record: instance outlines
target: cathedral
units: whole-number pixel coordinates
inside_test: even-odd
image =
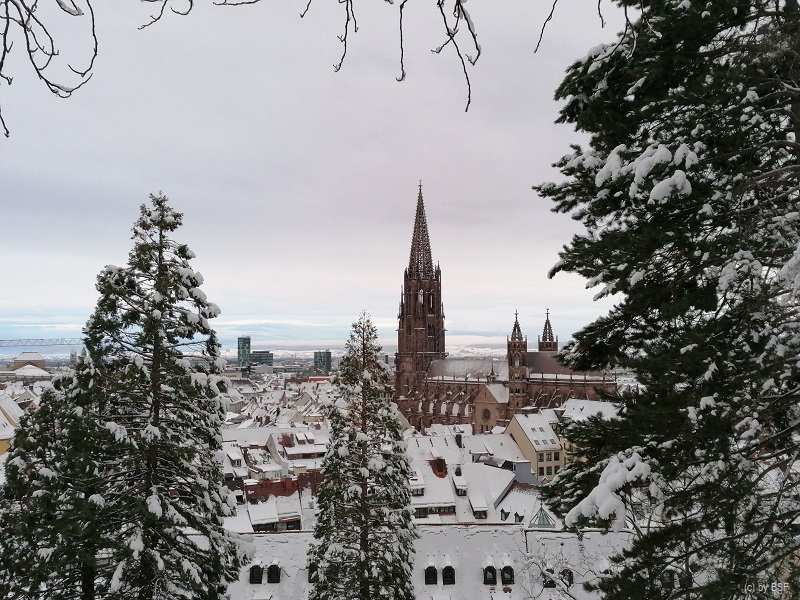
[[[399,408],[411,425],[421,431],[433,424],[470,425],[475,433],[489,431],[496,426],[506,426],[514,414],[535,411],[540,408],[556,408],[569,398],[598,399],[598,390],[615,391],[616,385],[614,377],[606,373],[575,373],[557,362],[558,340],[554,337],[548,310],[536,351],[529,351],[527,337],[523,335],[517,312],[507,344],[506,359],[449,358],[445,350],[445,330],[440,267],[433,262],[422,192],[420,185],[408,264],[405,270],[398,315],[398,348],[395,360],[395,399]]]

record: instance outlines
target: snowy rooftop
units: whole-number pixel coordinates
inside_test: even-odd
[[[557,579],[556,584],[573,597],[582,600],[600,597],[583,591],[581,584],[609,566],[609,557],[629,542],[629,533],[612,533],[586,532],[581,540],[569,533],[544,530],[525,530],[518,526],[509,525],[493,526],[426,525],[418,527],[419,538],[416,542],[412,579],[416,598],[422,600],[484,600],[491,598],[506,600],[520,600],[533,597],[548,600],[566,597],[558,588],[550,589],[542,587],[549,567],[557,577],[568,568],[575,581],[567,588],[563,580]],[[312,540],[311,532],[259,533],[248,537],[254,555],[251,563],[242,570],[239,581],[230,587],[231,600],[306,599],[309,594],[307,551]],[[273,564],[280,568],[280,583],[267,583],[266,572],[261,584],[249,584],[249,567],[255,564],[266,568]],[[514,574],[514,584],[501,585],[500,570],[504,567],[512,567]],[[497,574],[497,584],[484,584],[484,567],[493,567]],[[444,585],[442,574],[444,567],[453,568],[456,583]],[[433,566],[437,573],[437,583],[425,584],[425,569]]]
[[[618,408],[616,404],[609,402],[590,400],[569,399],[562,405],[563,413],[563,418],[575,421],[586,419],[595,415],[599,415],[604,418],[608,419],[616,417],[618,413]]]

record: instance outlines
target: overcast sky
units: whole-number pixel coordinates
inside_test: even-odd
[[[406,80],[400,84],[397,7],[375,1],[355,2],[359,31],[349,36],[347,57],[340,73],[331,67],[339,58],[344,5],[316,0],[304,20],[298,17],[306,2],[291,0],[236,7],[218,7],[199,1],[189,16],[166,15],[160,23],[139,32],[153,7],[136,1],[96,4],[100,52],[91,82],[66,101],[52,96],[30,72],[20,45],[9,57],[13,86],[0,85],[0,103],[12,137],[0,142],[0,259],[0,339],[77,336],[96,302],[95,277],[105,264],[123,264],[131,247],[130,230],[141,203],[161,189],[185,216],[177,237],[197,253],[193,265],[205,278],[204,292],[223,309],[215,324],[225,347],[235,347],[237,335],[251,335],[254,348],[341,345],[362,308],[370,312],[385,345],[396,344],[397,307],[410,245],[418,182],[422,181],[434,261],[441,265],[448,345],[505,342],[518,309],[523,332],[535,341],[549,307],[554,330],[562,341],[610,307],[609,302],[595,303],[581,278],[564,274],[548,281],[547,272],[578,226],[531,191],[534,184],[560,177],[550,165],[582,138],[566,125],[554,125],[559,106],[551,97],[567,66],[597,43],[613,41],[621,21],[605,3],[606,27],[602,30],[593,0],[561,0],[537,55],[533,51],[550,2],[473,0],[469,4],[484,54],[471,70],[472,106],[465,114],[467,87],[456,55],[446,48],[439,56],[429,51],[444,41],[434,0],[408,2],[405,12]],[[86,45],[63,41],[62,56],[81,57]]]

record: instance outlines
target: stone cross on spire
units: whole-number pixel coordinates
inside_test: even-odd
[[[408,270],[408,276],[417,278],[432,279],[435,275],[431,251],[427,224],[422,193],[422,184],[420,182],[410,254]]]

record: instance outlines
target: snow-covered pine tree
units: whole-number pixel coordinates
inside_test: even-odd
[[[800,127],[800,17],[796,0],[717,0],[710,2],[617,0],[617,5],[640,13],[614,43],[596,48],[571,67],[556,96],[567,101],[560,119],[592,135],[588,149],[577,147],[557,164],[567,180],[536,188],[586,227],[563,251],[553,272],[575,271],[602,288],[599,297],[618,293],[620,300],[611,312],[578,332],[563,356],[576,369],[629,368],[641,385],[620,398],[620,419],[574,425],[566,432],[579,459],[561,471],[547,492],[555,509],[560,509],[571,526],[593,521],[633,527],[637,539],[600,587],[608,598],[744,598],[748,583],[776,582],[797,590],[797,541],[789,528],[800,515],[798,499],[798,395],[800,343],[798,296],[800,289],[800,161],[797,132]],[[775,590],[758,590],[748,597],[771,597]]]
[[[46,597],[55,600],[93,600],[102,596],[111,574],[104,559],[113,554],[119,525],[103,497],[115,475],[109,467],[115,458],[108,453],[114,439],[97,417],[103,398],[98,387],[75,396],[70,393],[81,377],[90,376],[90,367],[82,357],[78,373],[55,379],[54,388],[44,391],[38,410],[22,418],[7,460],[6,480],[0,492],[0,590],[0,596],[9,600],[26,598],[36,600]]]
[[[416,534],[410,507],[409,466],[396,405],[391,401],[393,390],[388,374],[379,362],[380,347],[377,343],[377,331],[367,313],[362,313],[352,328],[336,381],[342,400],[330,408],[330,446],[323,463],[323,481],[318,490],[318,515],[308,561],[313,574],[310,600],[411,600],[415,598],[411,577],[412,561]]]
[[[194,255],[186,245],[175,242],[170,235],[182,224],[182,215],[169,207],[167,197],[151,195],[151,206],[142,205],[133,229],[134,246],[125,267],[107,266],[98,277],[99,301],[85,328],[85,343],[94,373],[74,394],[79,394],[99,385],[108,401],[101,418],[107,431],[113,434],[115,458],[110,486],[102,500],[111,507],[118,526],[116,553],[111,557],[113,573],[108,584],[108,597],[141,600],[206,599],[225,599],[228,582],[237,579],[242,560],[235,542],[222,527],[223,516],[229,514],[231,500],[222,484],[220,427],[226,412],[220,395],[225,382],[218,374],[222,361],[216,336],[208,321],[220,313],[200,288],[204,278],[188,264]]]

